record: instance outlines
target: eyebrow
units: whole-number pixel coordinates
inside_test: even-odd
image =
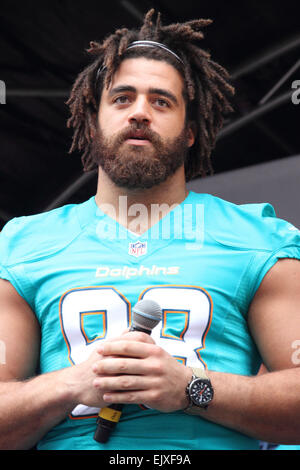
[[[165,89],[159,88],[149,88],[147,91],[148,94],[155,94],[163,96],[170,99],[175,105],[178,105],[178,101],[175,95],[171,92]],[[129,92],[136,93],[137,91],[135,87],[128,85],[120,85],[113,88],[108,92],[108,96],[110,97],[118,93],[123,92]]]

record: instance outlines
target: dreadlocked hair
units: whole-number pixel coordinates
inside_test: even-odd
[[[197,176],[204,176],[213,173],[211,161],[211,153],[215,145],[218,132],[222,128],[225,114],[232,112],[230,100],[234,93],[234,89],[229,82],[229,75],[226,69],[212,60],[210,54],[199,47],[199,42],[205,38],[201,29],[212,23],[210,19],[200,19],[163,26],[161,22],[161,16],[158,12],[156,22],[152,21],[156,11],[152,8],[145,16],[143,24],[139,30],[118,29],[101,43],[95,42],[90,42],[90,47],[87,51],[95,60],[79,74],[74,84],[67,104],[70,109],[71,115],[66,125],[74,129],[70,153],[77,149],[83,153],[82,160],[84,171],[89,171],[95,169],[97,165],[93,160],[90,152],[92,140],[92,136],[96,131],[96,116],[103,87],[109,87],[110,83],[122,60],[135,57],[143,57],[166,61],[175,67],[183,77],[185,84],[185,94],[187,113],[187,119],[192,120],[196,126],[196,137],[194,145],[190,149],[185,164],[185,175],[187,181]],[[129,44],[137,40],[150,40],[162,43],[175,52],[179,56],[183,63],[179,62],[173,55],[159,48],[150,48],[142,47],[127,49]]]

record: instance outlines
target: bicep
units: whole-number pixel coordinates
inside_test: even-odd
[[[250,330],[262,357],[264,363],[270,371],[291,368],[297,365],[293,359],[295,342],[300,340],[300,261],[292,259],[283,259],[278,261],[266,275],[261,284],[252,302],[249,310],[248,321]]]
[[[8,281],[0,279],[0,340],[2,354],[0,365],[0,380],[14,380],[12,379],[22,380],[35,375],[38,363],[40,339],[40,332],[38,323],[36,318],[29,306]]]

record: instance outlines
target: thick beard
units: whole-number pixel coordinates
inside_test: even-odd
[[[95,163],[102,168],[111,180],[119,187],[130,189],[146,189],[151,188],[164,182],[172,175],[184,164],[188,149],[187,129],[185,127],[180,135],[173,139],[168,139],[164,140],[156,133],[151,130],[147,127],[140,127],[133,125],[118,133],[109,138],[105,137],[99,128],[98,129],[92,144],[91,151],[91,155]],[[142,129],[144,135],[152,144],[144,146],[131,145],[125,142],[131,132],[136,130],[137,128]]]

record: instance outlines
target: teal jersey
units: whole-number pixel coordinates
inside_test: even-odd
[[[287,451],[285,450],[290,451],[300,451],[300,446],[298,445],[279,445],[273,450]]]
[[[251,376],[256,374],[262,361],[248,329],[247,314],[249,306],[264,276],[279,258],[300,258],[300,232],[289,223],[277,218],[271,205],[265,204],[238,206],[210,195],[190,192],[183,202],[158,221],[142,235],[137,236],[116,222],[97,207],[94,196],[83,204],[65,206],[43,214],[13,219],[4,228],[0,236],[0,275],[11,282],[20,295],[27,301],[38,319],[41,329],[40,371],[43,374],[80,363],[90,355],[93,348],[102,341],[118,336],[130,325],[132,306],[142,298],[153,299],[159,303],[163,313],[161,323],[152,331],[155,342],[184,364],[216,371]],[[210,449],[259,449],[259,441],[196,416],[189,416],[183,412],[163,413],[137,405],[125,405],[120,421],[106,444],[97,443],[93,438],[99,410],[80,404],[39,442],[38,449],[100,449],[116,450],[135,449],[167,449],[171,450]]]

